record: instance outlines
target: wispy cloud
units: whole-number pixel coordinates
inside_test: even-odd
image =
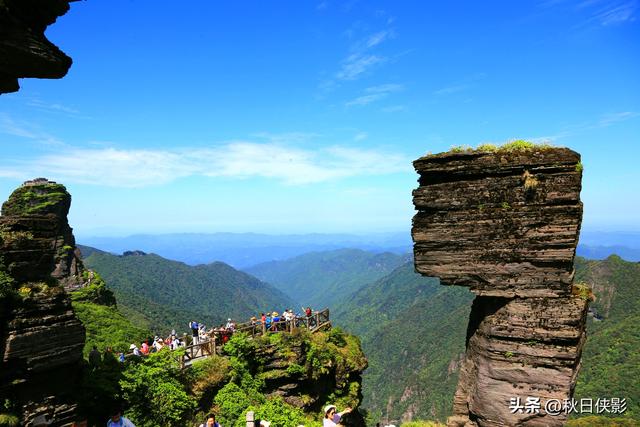
[[[447,86],[434,91],[435,96],[436,95],[446,95],[460,92],[464,91],[470,87],[469,85],[450,85],[452,86]]]
[[[317,150],[306,150],[281,144],[238,141],[214,147],[174,150],[147,150],[107,148],[92,149],[80,148],[62,150],[55,154],[47,155],[16,165],[0,166],[0,177],[26,178],[34,176],[45,176],[65,182],[131,188],[165,184],[181,178],[193,176],[234,179],[259,178],[273,179],[288,185],[303,185],[323,182],[357,176],[380,175],[410,171],[410,160],[401,154],[379,150],[332,146]]]
[[[27,102],[28,107],[29,106],[35,107],[42,110],[46,110],[56,112],[64,113],[75,116],[80,114],[80,111],[76,109],[57,103],[48,103],[43,101],[39,99],[32,99]]]
[[[320,88],[325,91],[335,89],[343,82],[358,80],[362,77],[371,73],[377,67],[389,61],[389,57],[380,51],[381,45],[387,41],[395,37],[395,30],[390,26],[394,19],[387,18],[385,12],[384,16],[377,17],[384,20],[384,28],[374,32],[367,31],[367,26],[360,21],[356,21],[352,26],[344,32],[345,36],[351,41],[348,55],[341,61],[339,69],[327,79],[320,83]]]
[[[385,107],[384,107],[380,110],[383,112],[387,113],[391,113],[405,111],[407,110],[407,107],[404,105],[393,105]]]
[[[621,112],[606,114],[602,116],[595,126],[598,127],[607,127],[617,123],[621,122],[640,116],[640,113],[627,111],[625,112]]]
[[[583,2],[588,6],[595,6],[591,20],[596,22],[603,26],[607,26],[631,22],[635,20],[635,15],[638,5],[637,1],[631,1],[613,2],[609,1],[603,2]]]
[[[541,137],[525,138],[528,140],[535,142],[554,142],[567,137],[571,137],[586,132],[592,131],[596,129],[606,128],[634,118],[640,117],[640,113],[636,112],[624,111],[626,112],[620,112],[603,114],[596,120],[568,126],[556,133]]]
[[[461,80],[450,84],[435,90],[434,90],[433,94],[437,96],[444,96],[462,92],[466,91],[474,87],[478,82],[486,77],[486,73],[476,73]]]
[[[387,59],[381,56],[359,52],[349,55],[343,62],[340,71],[336,74],[336,78],[340,80],[354,80],[356,79],[376,65],[385,62]]]
[[[391,30],[383,30],[372,35],[368,38],[366,42],[366,46],[367,48],[371,48],[378,45],[389,38],[393,36],[393,31]]]
[[[0,133],[2,133],[23,138],[46,145],[64,145],[61,141],[48,133],[43,131],[37,126],[28,122],[15,120],[5,113],[0,113]]]
[[[363,94],[345,103],[345,106],[349,107],[352,106],[364,106],[383,99],[387,97],[389,94],[403,90],[403,85],[397,84],[385,84],[366,88],[363,93]]]
[[[368,134],[365,132],[359,132],[354,136],[353,140],[357,142],[362,141],[368,138]]]
[[[601,27],[617,25],[635,21],[638,8],[638,0],[585,0],[577,2],[566,0],[549,0],[543,1],[538,4],[542,9],[552,10],[556,14],[558,9],[564,9],[564,13],[569,12],[582,15],[582,21],[572,29],[576,29],[590,27]]]
[[[280,133],[262,132],[258,132],[250,135],[250,136],[258,138],[263,139],[272,143],[300,143],[307,142],[323,135],[318,134],[310,132],[288,132]]]

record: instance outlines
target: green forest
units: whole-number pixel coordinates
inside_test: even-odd
[[[324,285],[330,288],[341,281],[341,271],[350,286],[332,289],[333,301],[329,305],[332,311],[332,321],[359,337],[368,360],[368,368],[363,375],[362,406],[370,419],[399,419],[405,416],[442,422],[450,415],[452,398],[457,383],[459,364],[463,357],[467,323],[473,294],[464,288],[440,286],[437,279],[427,278],[415,273],[411,262],[405,263],[374,281],[366,282],[369,273],[357,276],[353,269],[340,269],[352,255],[351,251],[342,251],[342,262],[334,262],[334,272]],[[588,319],[588,335],[575,397],[625,397],[629,404],[624,420],[638,419],[640,399],[638,377],[640,338],[635,327],[640,315],[640,267],[615,256],[602,261],[576,259],[576,280],[591,287],[596,297]],[[232,272],[232,279],[217,279],[226,283],[250,276],[243,273],[236,275],[231,267],[216,265],[190,267],[152,255],[121,257],[95,252],[87,260],[87,264],[98,271],[106,270],[116,285],[108,285],[118,298],[118,305],[94,305],[79,294],[74,296],[74,307],[89,330],[87,349],[95,343],[101,348],[109,344],[117,348],[125,348],[128,343],[151,333],[149,325],[169,326],[188,320],[157,300],[171,300],[175,292],[167,278],[175,278],[178,283],[197,283],[202,272],[217,268],[219,278],[221,274]],[[305,264],[300,258],[291,263],[278,263],[282,270],[271,264],[269,275],[284,277],[293,270],[298,281],[305,277]],[[326,259],[335,260],[337,251],[324,255],[309,254],[309,277],[318,276]],[[153,298],[152,291],[160,295],[151,306],[157,306],[157,312],[145,310],[144,317],[128,315],[137,306],[130,301],[145,301]],[[238,314],[238,310],[223,302],[210,300],[209,305]],[[149,276],[155,267],[166,273],[151,280]],[[273,287],[254,280],[254,288]],[[183,271],[170,274],[177,263]],[[99,331],[107,331],[109,338],[104,338]],[[262,308],[247,309],[249,314]],[[195,308],[189,315],[198,315]]]
[[[291,299],[270,285],[219,261],[207,265],[189,266],[181,262],[169,260],[153,254],[141,254],[118,256],[103,252],[94,251],[83,260],[86,266],[98,272],[105,280],[117,299],[119,311],[138,326],[149,329],[155,333],[165,335],[173,329],[180,334],[187,331],[189,322],[194,320],[205,324],[209,327],[216,326],[226,321],[229,317],[237,321],[245,321],[261,312],[293,308],[294,304]]]
[[[336,296],[342,297],[356,291],[364,284],[372,282],[386,275],[407,261],[409,257],[386,252],[382,253],[375,253],[357,249],[340,249],[335,251],[317,252],[312,252],[282,261],[273,261],[260,264],[249,268],[244,271],[262,280],[271,284],[301,304],[320,308],[337,306]]]
[[[360,373],[367,363],[357,337],[346,334],[338,328],[313,334],[301,329],[292,334],[272,334],[254,339],[242,333],[236,333],[222,349],[222,353],[194,363],[189,369],[181,369],[180,359],[184,350],[172,351],[165,349],[142,358],[128,354],[124,363],[117,361],[116,356],[129,342],[139,340],[150,332],[134,326],[118,312],[101,280],[74,294],[74,308],[87,329],[86,352],[94,345],[102,349],[113,348],[114,352],[104,351],[100,362],[85,363],[83,381],[78,396],[81,411],[88,417],[90,423],[101,425],[115,408],[125,408],[125,415],[140,427],[166,426],[175,427],[199,423],[207,413],[215,413],[219,422],[226,426],[245,427],[245,413],[251,409],[260,418],[268,419],[277,426],[294,427],[301,424],[312,427],[320,427],[321,407],[329,402],[344,406],[357,406],[360,399]],[[278,394],[277,386],[287,382],[302,385],[296,392],[298,405],[293,405]]]

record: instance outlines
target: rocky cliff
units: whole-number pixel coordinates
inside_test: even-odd
[[[69,9],[69,3],[76,0],[0,0],[0,93],[14,92],[19,89],[18,78],[30,77],[45,78],[62,78],[71,66],[72,60],[45,37],[44,33],[47,27],[56,21],[57,17],[64,15]]]
[[[74,399],[70,394],[77,379],[85,338],[85,330],[73,311],[64,287],[77,287],[81,284],[83,268],[67,218],[71,198],[64,186],[42,179],[27,182],[13,192],[3,205],[0,220],[0,253],[4,287],[0,295],[0,362],[0,397],[9,400],[12,412],[19,413],[25,426],[36,416],[44,415],[53,420],[53,426],[65,425],[73,420],[75,409]]]
[[[414,203],[418,212],[414,218],[412,231],[416,270],[421,274],[440,277],[442,284],[466,286],[477,295],[472,307],[467,334],[467,348],[454,401],[454,414],[447,423],[452,426],[560,426],[567,419],[565,414],[551,415],[544,410],[547,402],[568,399],[572,396],[584,341],[587,306],[586,298],[572,294],[573,264],[582,215],[580,155],[568,149],[517,143],[502,148],[468,149],[423,157],[413,162],[419,177],[420,187],[414,191]],[[528,398],[539,399],[539,407],[535,400],[525,407]],[[518,398],[523,407],[515,407]]]

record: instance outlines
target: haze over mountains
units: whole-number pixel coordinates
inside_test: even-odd
[[[378,252],[389,251],[397,253],[405,253],[411,250],[411,239],[408,233],[376,233],[368,235],[342,234],[309,234],[275,235],[251,233],[188,233],[155,235],[143,234],[121,237],[86,237],[78,239],[81,244],[117,254],[132,250],[141,250],[148,253],[155,253],[166,258],[184,262],[191,265],[203,264],[218,261],[224,262],[236,268],[244,268],[268,261],[282,260],[313,251],[322,251],[345,248],[354,248]]]
[[[307,253],[349,248],[375,252],[391,252],[397,254],[405,254],[412,251],[412,243],[409,231],[408,232],[359,234],[305,234],[275,235],[252,233],[206,233],[140,234],[122,237],[80,236],[77,240],[80,244],[116,254],[121,254],[126,251],[137,250],[157,254],[165,258],[183,262],[190,265],[204,264],[216,261],[224,262],[238,269],[245,269],[265,262],[286,260]],[[578,255],[593,259],[603,259],[614,253],[629,261],[640,261],[640,232],[616,232],[583,230],[577,250]]]
[[[409,255],[400,255],[389,252],[377,253],[356,249],[340,249],[331,251],[319,252],[312,252],[282,261],[272,261],[264,263],[245,269],[246,272],[270,284],[305,306],[310,305],[317,308],[324,307],[334,307],[339,303],[338,299],[350,294],[356,291],[365,284],[372,282],[386,275],[410,259]]]

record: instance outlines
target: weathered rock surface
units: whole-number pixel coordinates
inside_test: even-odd
[[[65,287],[74,288],[82,285],[82,275],[83,267],[80,253],[76,246],[72,230],[67,221],[67,217],[72,198],[63,185],[41,179],[27,182],[13,192],[2,206],[2,215],[0,219],[0,229],[2,233],[2,241],[0,249],[9,273],[19,281],[47,281],[52,278]]]
[[[571,294],[575,251],[582,218],[580,155],[568,149],[543,147],[524,150],[470,151],[426,156],[413,163],[420,176],[420,187],[414,191],[414,203],[418,212],[414,218],[412,231],[416,270],[421,274],[440,277],[442,284],[467,286],[477,295],[472,308],[468,330],[466,355],[461,367],[460,377],[449,426],[560,426],[566,419],[566,415],[551,416],[545,412],[544,405],[550,399],[565,400],[572,396],[585,337],[587,302]],[[527,397],[540,398],[540,411],[510,411],[511,398],[519,398],[525,403]]]
[[[47,26],[55,22],[58,17],[64,15],[69,9],[69,3],[76,0],[0,0],[0,93],[14,92],[19,89],[18,78],[28,77],[47,78],[61,78],[65,76],[72,63],[71,59],[45,37],[44,33]]]
[[[46,414],[56,427],[73,421],[76,406],[71,393],[78,375],[85,338],[84,327],[75,315],[64,287],[73,287],[81,285],[83,269],[67,219],[71,198],[64,186],[44,180],[36,180],[19,187],[3,205],[0,220],[0,254],[3,268],[13,280],[14,294],[0,302],[3,310],[0,314],[0,395],[10,400],[23,417],[22,421],[26,426],[36,416]]]
[[[337,402],[326,402],[327,395],[331,394],[333,398],[342,401],[355,408],[362,399],[361,389],[362,373],[367,368],[367,361],[356,338],[350,337],[345,341],[327,339],[330,334],[313,335],[299,331],[292,335],[284,337],[275,345],[261,346],[256,358],[260,363],[260,373],[256,375],[265,382],[264,393],[270,397],[278,396],[291,405],[300,409],[307,413],[319,413],[324,405]],[[343,425],[361,427],[365,425],[362,415],[356,410],[343,418]]]
[[[575,169],[580,155],[568,149],[546,149],[533,151],[509,153],[456,153],[425,157],[415,161],[414,165],[420,174],[420,187],[414,191],[414,203],[418,212],[414,219],[413,233],[416,268],[419,273],[439,277],[442,284],[469,286],[477,295],[510,296],[565,296],[570,290],[573,272],[573,259],[581,222],[582,206],[579,197],[581,186],[581,173]]]

